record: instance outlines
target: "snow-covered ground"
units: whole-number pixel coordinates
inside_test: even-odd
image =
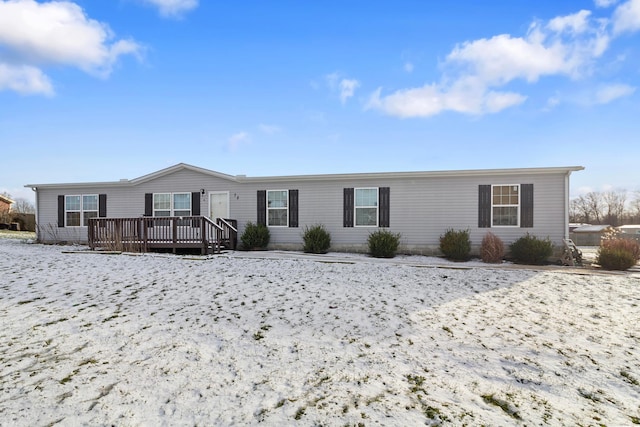
[[[70,249],[0,239],[0,424],[5,425],[270,425],[486,425],[629,425],[640,422],[640,273],[605,274],[557,268],[533,269],[510,265],[492,266],[480,263],[447,264],[438,258],[412,257],[378,260],[359,255],[329,254],[322,256],[273,252],[232,254],[208,257],[159,255],[112,255],[66,252]]]

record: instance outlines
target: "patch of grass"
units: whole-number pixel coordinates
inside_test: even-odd
[[[98,363],[96,359],[92,358],[88,358],[90,359],[86,359],[81,362],[80,362],[79,366],[83,366],[89,364],[94,364]]]
[[[31,303],[44,298],[40,297],[37,297],[30,300],[25,300],[17,302],[17,305],[22,305]]]
[[[519,420],[523,420],[519,415],[516,410],[512,408],[510,404],[506,401],[498,398],[493,394],[489,395],[483,395],[481,396],[484,402],[491,405],[496,406],[502,409],[506,413],[513,418]]]
[[[300,407],[296,412],[295,416],[294,417],[295,420],[300,420],[304,414],[306,409],[305,407]]]
[[[62,384],[66,384],[66,383],[71,381],[72,377],[80,371],[78,370],[74,370],[74,371],[59,381],[61,385]]]
[[[253,336],[254,340],[258,341],[264,338],[264,335],[262,331],[260,330],[253,334]]]
[[[427,418],[431,419],[432,420],[436,420],[442,422],[449,422],[450,420],[439,408],[431,406],[425,405],[423,405],[423,412]]]
[[[48,322],[42,325],[44,326],[48,326],[61,322],[66,321],[69,319],[65,317],[62,318]]]
[[[621,377],[622,376],[625,381],[631,384],[636,386],[640,386],[640,382],[635,378],[628,372],[624,370],[620,371],[620,373]]]
[[[586,399],[591,400],[594,402],[599,402],[602,400],[593,392],[589,392],[585,390],[581,389],[577,389],[580,396]]]
[[[426,393],[422,386],[426,380],[425,377],[418,375],[412,375],[410,374],[406,376],[406,377],[408,381],[411,385],[410,390],[413,394],[419,391],[422,391]]]

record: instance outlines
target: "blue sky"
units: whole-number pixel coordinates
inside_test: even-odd
[[[182,162],[229,174],[264,175],[502,168],[581,165],[587,170],[572,174],[572,195],[617,188],[640,191],[640,89],[640,0],[543,1],[336,1],[90,0],[62,1],[0,0],[0,191],[32,200],[33,194],[24,184],[119,180],[136,177]]]

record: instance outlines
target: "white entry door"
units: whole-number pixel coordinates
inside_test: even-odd
[[[229,218],[229,192],[212,192],[209,194],[210,200],[210,218],[215,221],[216,218]]]

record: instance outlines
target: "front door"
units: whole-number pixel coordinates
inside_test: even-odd
[[[210,198],[210,213],[209,217],[214,221],[218,218],[229,218],[229,192],[211,192],[209,196]]]

